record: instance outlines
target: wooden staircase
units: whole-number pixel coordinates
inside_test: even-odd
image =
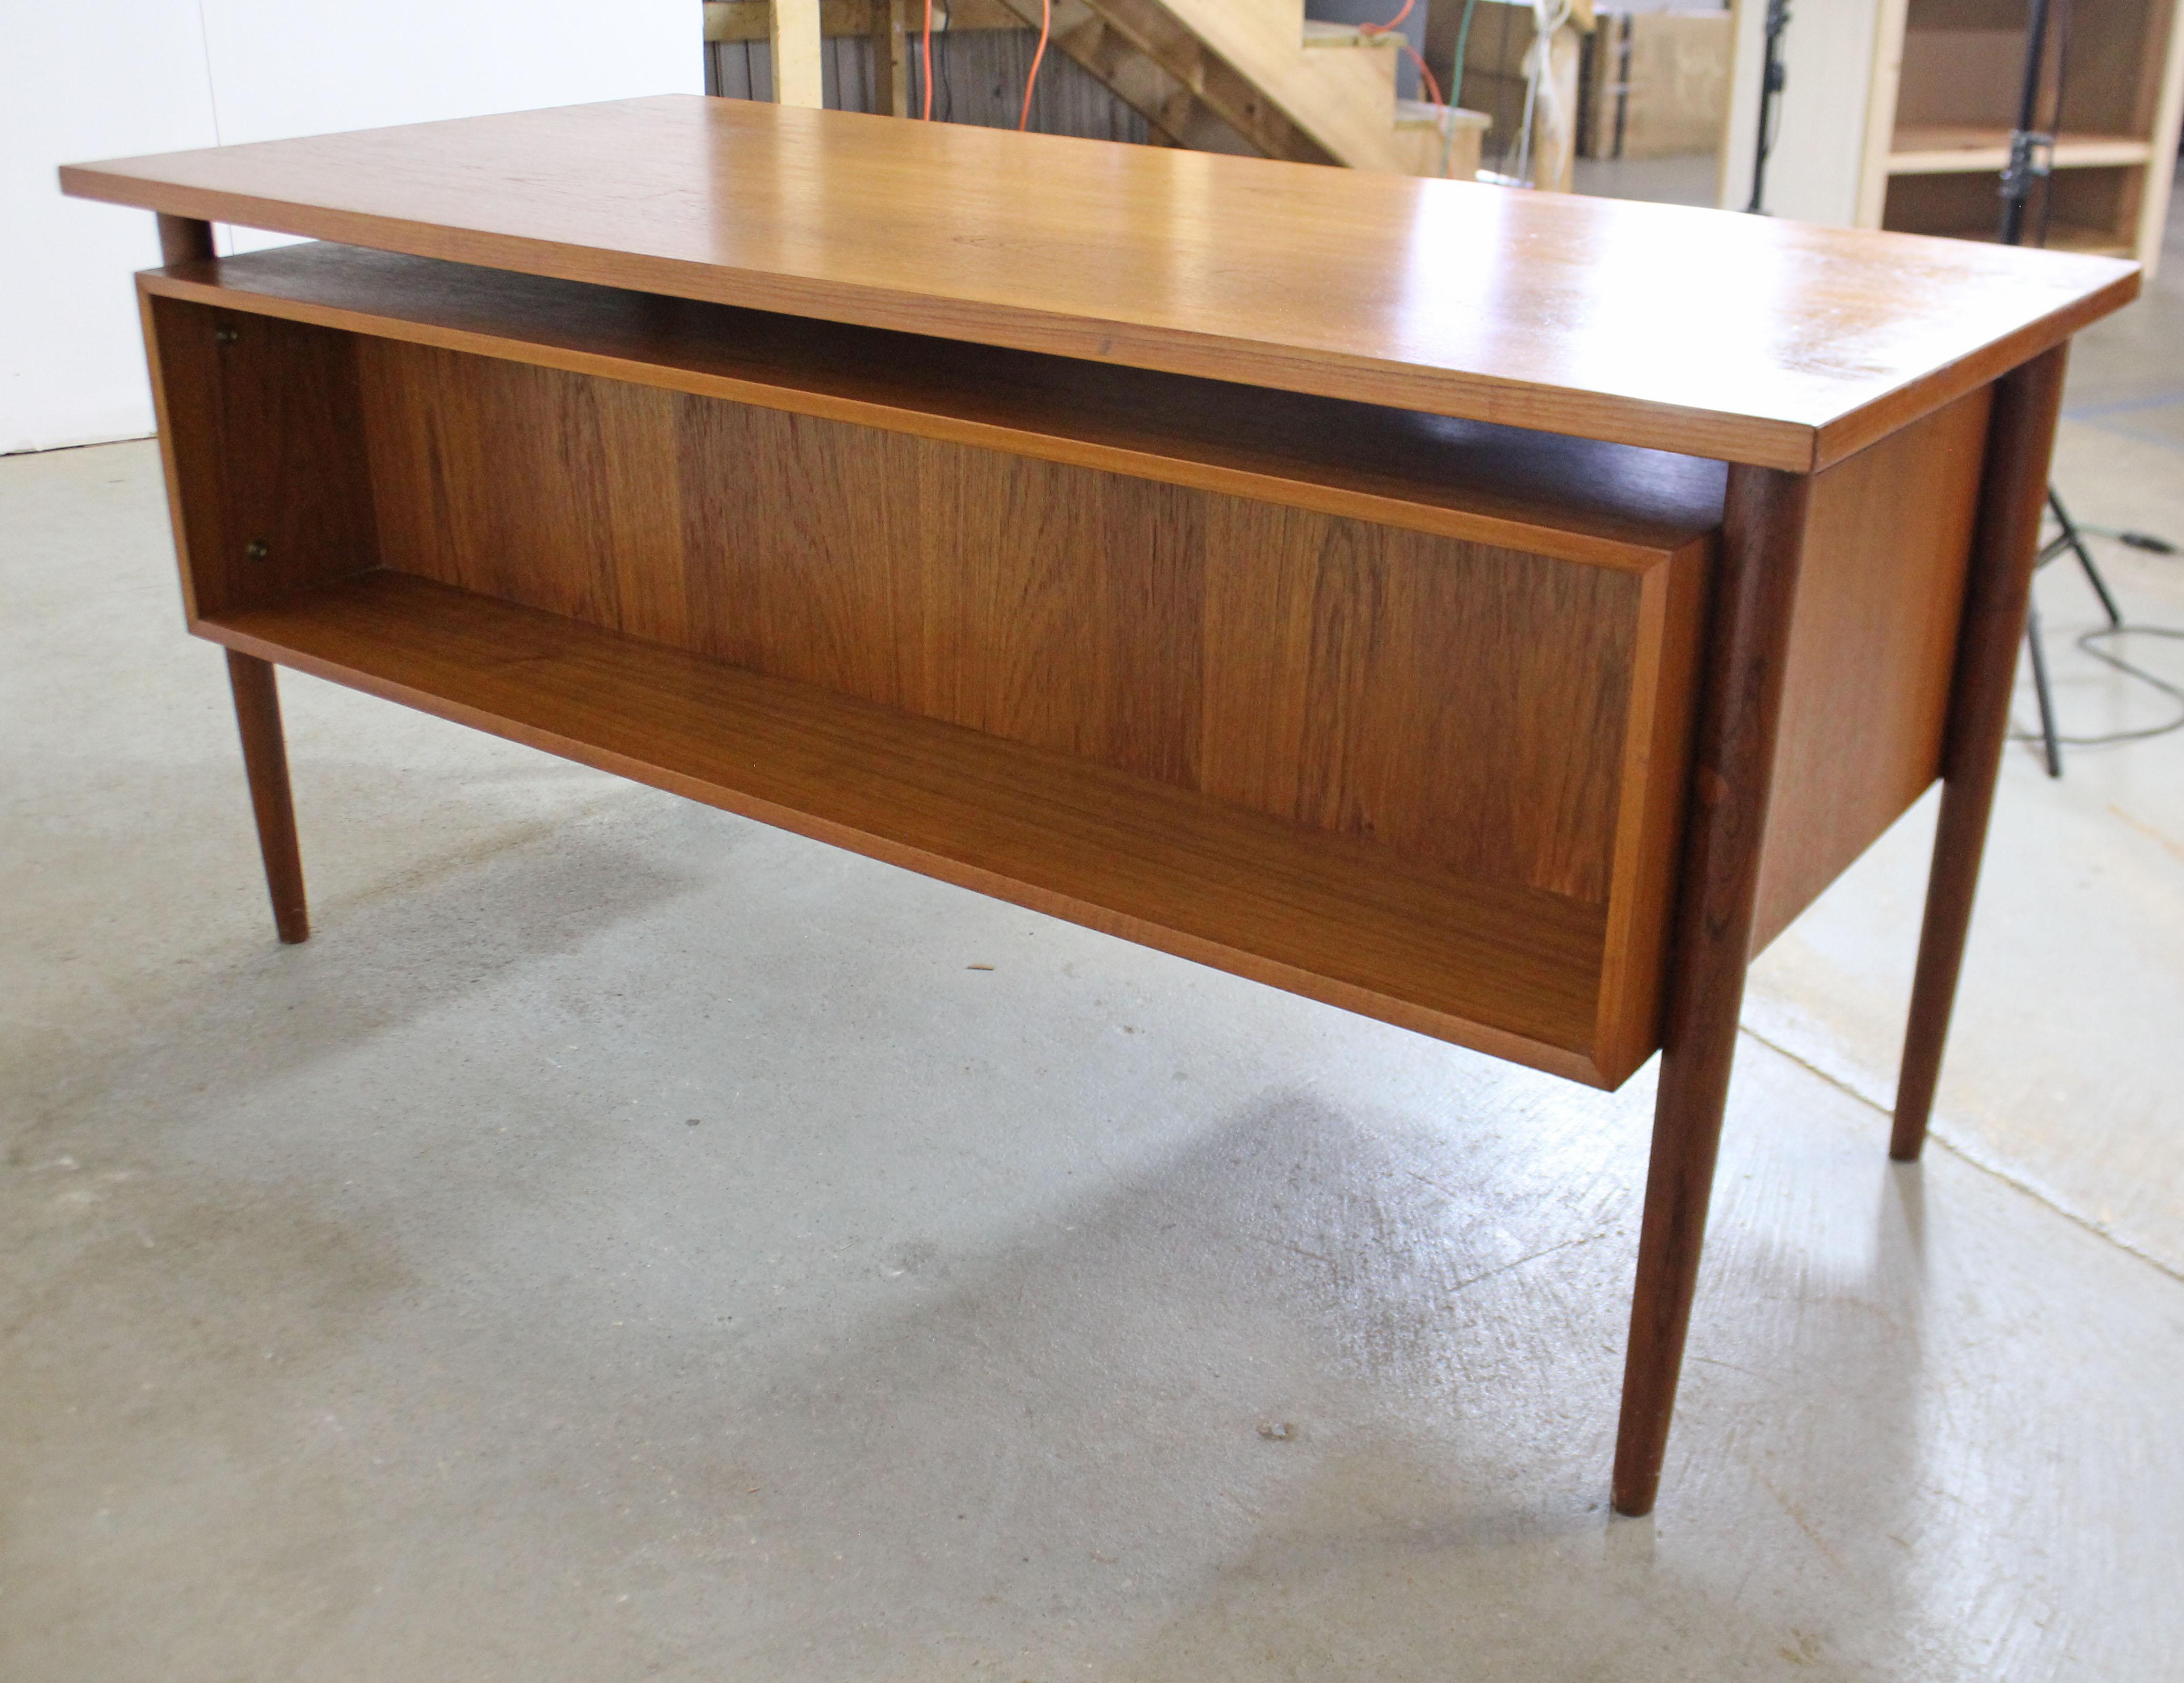
[[[1055,0],[1053,42],[1177,144],[1233,151],[1235,147],[1207,143],[1209,116],[1267,156],[1397,173],[1437,176],[1468,179],[1477,170],[1485,116],[1396,97],[1401,36],[1306,19],[1303,0]],[[1035,27],[1039,0],[1003,0]]]
[[[1156,143],[1407,174],[1470,178],[1477,170],[1486,115],[1396,97],[1401,36],[1305,19],[1303,0],[1052,0],[1051,44],[1145,119]],[[902,0],[821,0],[816,20],[822,36],[863,36],[873,42],[883,109],[907,115],[907,64],[922,11]],[[706,39],[716,42],[767,40],[779,0],[707,0]],[[953,30],[1039,26],[1041,0],[936,0]]]

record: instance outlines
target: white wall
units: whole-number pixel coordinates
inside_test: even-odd
[[[151,215],[60,198],[53,172],[63,163],[644,94],[703,91],[699,0],[0,0],[0,453],[144,435],[153,426],[130,275],[159,260]]]
[[[135,0],[131,4],[0,1],[0,452],[142,433],[150,430],[150,411],[129,275],[159,259],[151,216],[61,199],[54,183],[54,166],[64,161],[214,144],[214,123],[197,0]]]

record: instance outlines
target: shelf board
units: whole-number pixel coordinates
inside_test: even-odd
[[[1368,31],[1357,25],[1308,19],[1302,25],[1302,46],[1307,49],[1352,48],[1385,50],[1398,48],[1407,38],[1397,31],[1381,29]]]
[[[2135,254],[2130,244],[2113,230],[2057,221],[2050,224],[2042,248],[2081,254],[2130,257]],[[1990,243],[1996,240],[1997,231],[1992,226],[1975,228],[1897,229],[1893,231]],[[2030,231],[2037,232],[2036,226]]]
[[[397,572],[377,569],[264,606],[199,621],[192,629],[219,642],[621,775],[1346,1008],[1596,1084],[1613,1085],[1630,1071],[1598,1069],[1591,1057],[1606,939],[1602,907],[1525,886],[1466,879],[1372,842],[1302,828],[1148,778],[710,660]]]
[[[1967,125],[1899,125],[1893,137],[1886,171],[1890,176],[1992,172],[1998,174],[2008,163],[2010,131],[2001,128]],[[2055,169],[2115,167],[2146,164],[2153,156],[2148,141],[2121,136],[2065,134],[2057,139],[2051,159]]]
[[[1426,128],[1440,131],[1445,122],[1457,130],[1473,129],[1485,134],[1491,126],[1491,118],[1488,114],[1458,107],[1449,107],[1421,99],[1398,98],[1396,103],[1396,127],[1400,128]]]

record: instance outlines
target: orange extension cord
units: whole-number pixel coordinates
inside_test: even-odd
[[[925,0],[921,53],[922,77],[922,120],[931,120],[933,92],[932,43],[933,0]]]
[[[1051,0],[1042,0],[1042,20],[1039,38],[1027,79],[1018,125],[1019,132],[1027,129],[1030,105],[1038,75],[1050,35]],[[933,0],[925,0],[923,30],[921,51],[922,77],[922,120],[931,121],[933,90],[932,47]]]
[[[1027,79],[1018,128],[1020,133],[1027,128],[1030,105],[1037,77],[1050,33],[1051,13],[1051,0],[1042,0],[1042,20],[1039,39]]]
[[[1017,131],[1026,131],[1038,74],[1050,36],[1052,0],[1042,0],[1042,18],[1039,38],[1027,78]],[[925,0],[922,51],[922,118],[931,120],[933,97],[932,38],[933,0]],[[1405,41],[1400,49],[1415,64],[1433,104],[1446,107],[1437,81],[1424,58]],[[1414,8],[1417,0],[1405,0],[1401,9],[1385,24],[1362,24],[1360,32],[1369,36],[1392,32],[1406,20]]]
[[[1442,95],[1438,82],[1424,58],[1405,41],[1401,45],[1401,50],[1417,67],[1432,103],[1446,108],[1446,103]],[[1359,32],[1368,36],[1386,34],[1396,31],[1414,8],[1416,0],[1404,0],[1403,6],[1395,17],[1382,24],[1368,23],[1358,25]]]

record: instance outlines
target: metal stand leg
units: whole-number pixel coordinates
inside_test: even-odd
[[[2048,492],[2048,504],[2059,524],[2062,535],[2043,550],[2043,560],[2067,548],[2074,553],[2088,582],[2098,598],[2112,627],[2123,624],[2120,610],[2094,561],[2078,527],[2066,511],[2052,484]]]
[[[2059,739],[2037,608],[2031,605],[2027,611],[2025,632],[2039,711],[2047,772],[2052,778],[2059,778],[2062,773]]]
[[[2042,546],[2035,566],[2043,566],[2067,550],[2073,554],[2113,628],[2123,625],[2121,612],[2080,532],[2051,483],[2047,491],[2047,505],[2059,527],[2059,534]],[[2027,610],[2026,635],[2038,704],[2046,766],[2051,778],[2062,776],[2059,735],[2038,612],[2036,606]]]

